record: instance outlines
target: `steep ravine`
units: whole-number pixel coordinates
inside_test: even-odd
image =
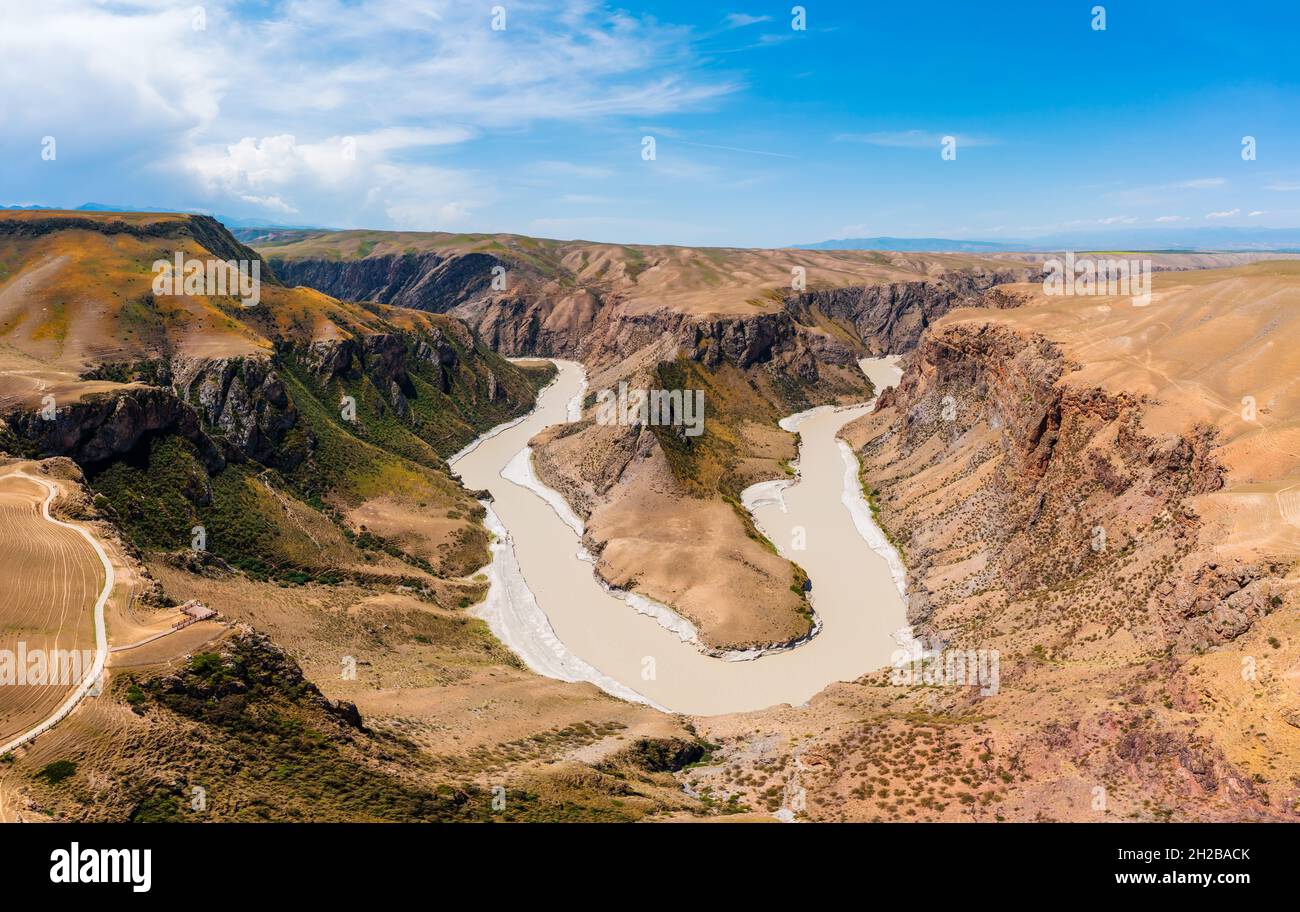
[[[1052,340],[991,321],[972,318],[933,327],[907,359],[902,383],[881,396],[876,410],[842,431],[863,463],[863,483],[878,508],[878,520],[904,556],[908,572],[909,620],[929,649],[945,656],[998,653],[1001,679],[992,693],[942,679],[925,688],[892,687],[889,671],[824,691],[804,713],[770,712],[705,723],[704,736],[723,745],[716,768],[690,776],[690,788],[741,789],[742,801],[766,802],[744,783],[755,775],[799,782],[806,816],[826,820],[893,819],[904,810],[915,820],[1040,820],[1295,819],[1296,786],[1283,768],[1242,765],[1250,750],[1237,743],[1247,717],[1266,756],[1286,741],[1287,725],[1250,694],[1266,686],[1243,677],[1260,653],[1286,649],[1284,641],[1254,633],[1290,604],[1294,584],[1284,565],[1226,559],[1206,537],[1194,502],[1225,483],[1213,432],[1193,424],[1185,433],[1156,434],[1142,425],[1151,401],[1071,381],[1078,369]],[[777,733],[757,749],[753,731]],[[789,746],[798,743],[798,769],[789,767]]]
[[[432,252],[336,259],[276,256],[270,247],[266,257],[278,276],[291,285],[305,285],[344,300],[370,300],[428,311],[455,313],[470,322],[493,348],[511,356],[534,355],[577,359],[592,367],[630,357],[652,344],[682,348],[695,358],[718,359],[717,345],[728,346],[743,365],[764,359],[766,347],[800,336],[807,352],[798,364],[802,373],[815,375],[817,361],[848,365],[856,355],[904,351],[914,345],[925,327],[954,307],[980,305],[986,293],[1001,283],[1030,280],[1038,274],[1035,268],[940,273],[920,280],[829,287],[785,294],[780,311],[712,317],[665,308],[651,310],[626,306],[637,286],[585,282],[563,272],[549,274],[529,264],[480,252],[447,256]],[[492,290],[492,269],[510,269],[511,283],[508,291]],[[825,332],[827,320],[841,328],[840,335]]]
[[[928,326],[947,312],[958,307],[993,307],[1016,306],[1017,299],[995,291],[997,285],[1038,280],[1038,270],[1024,268],[990,272],[947,273],[924,281],[863,285],[811,290],[786,299],[786,310],[798,319],[809,320],[817,313],[851,327],[871,356],[905,352],[915,346]]]
[[[707,647],[727,651],[798,641],[809,634],[811,621],[804,599],[797,595],[802,571],[773,553],[737,506],[740,491],[749,484],[783,477],[782,460],[793,456],[790,439],[772,429],[780,417],[821,405],[864,401],[870,394],[855,364],[861,354],[906,351],[931,322],[954,307],[988,302],[1013,303],[990,292],[998,283],[1025,277],[1028,269],[942,271],[915,281],[827,288],[754,302],[754,313],[707,314],[633,300],[640,283],[625,272],[610,281],[593,281],[569,272],[570,262],[546,264],[549,272],[506,255],[419,253],[342,259],[277,257],[273,246],[264,252],[286,281],[307,283],[326,293],[449,312],[470,322],[487,344],[504,354],[574,358],[589,368],[593,392],[627,382],[631,388],[704,388],[710,416],[698,440],[663,437],[660,429],[629,425],[605,426],[590,419],[544,433],[535,444],[536,469],[543,483],[563,493],[586,522],[584,544],[595,557],[598,576],[611,585],[631,589],[690,617]],[[701,546],[709,553],[707,580],[687,583],[676,571],[684,561],[699,559]],[[512,269],[509,291],[493,291],[488,281],[493,265]],[[644,515],[660,516],[663,530],[677,529],[669,538],[645,527]]]
[[[901,385],[882,396],[879,413],[846,432],[860,444],[868,482],[878,487],[881,520],[906,547],[914,588],[913,619],[940,632],[950,628],[944,613],[975,592],[1002,591],[1012,603],[1070,585],[1072,609],[1061,615],[1059,605],[1044,604],[1021,615],[1017,625],[1024,628],[1032,615],[1067,634],[1089,624],[1129,630],[1145,649],[1205,649],[1243,632],[1253,619],[1269,611],[1267,585],[1251,586],[1267,575],[1267,567],[1221,567],[1202,540],[1191,498],[1220,489],[1224,472],[1214,456],[1214,433],[1199,426],[1186,435],[1149,436],[1140,425],[1147,403],[1132,394],[1113,394],[1069,383],[1072,367],[1055,346],[1041,337],[1026,338],[1002,326],[958,324],[924,338]],[[1206,577],[1242,579],[1231,591],[1251,589],[1222,607],[1203,603],[1180,605],[1170,597],[1180,581]],[[924,482],[907,470],[923,463],[931,468]],[[945,570],[966,563],[959,577]]]

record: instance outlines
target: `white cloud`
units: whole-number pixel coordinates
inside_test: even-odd
[[[611,116],[651,117],[707,108],[740,87],[735,81],[707,73],[698,65],[689,30],[617,11],[587,0],[559,0],[544,6],[511,4],[508,29],[494,32],[485,8],[458,0],[311,0],[255,5],[233,0],[206,0],[203,29],[195,29],[194,4],[160,0],[43,0],[6,19],[0,34],[0,105],[4,118],[0,152],[9,155],[30,135],[57,137],[61,159],[155,174],[182,197],[221,211],[231,201],[339,224],[350,214],[384,212],[408,225],[425,218],[465,219],[491,192],[491,182],[465,169],[436,165],[448,148],[503,130],[519,132],[541,122],[583,122]],[[355,159],[338,154],[347,137],[355,138]],[[432,199],[400,199],[408,192],[436,193]]]
[[[1266,211],[1260,210],[1255,210],[1248,213],[1248,217],[1258,217],[1267,214]]]
[[[1179,189],[1210,189],[1223,186],[1227,184],[1226,179],[1221,177],[1211,177],[1186,180],[1169,186]]]
[[[475,137],[476,131],[464,126],[453,125],[437,127],[387,127],[354,137],[357,141],[359,153],[382,153],[403,149],[456,144],[467,141]]]
[[[1166,215],[1155,218],[1154,222],[1161,223],[1167,223],[1185,221],[1187,217],[1175,215]]]
[[[1240,208],[1235,208],[1230,210],[1210,212],[1205,215],[1206,219],[1214,220],[1234,217],[1240,214]]]
[[[384,211],[405,226],[413,224],[413,212],[449,212],[462,221],[468,210],[466,201],[446,198],[458,189],[468,189],[474,181],[467,172],[410,164],[399,167],[391,161],[392,153],[467,140],[473,133],[459,128],[434,129],[386,128],[368,134],[327,137],[316,143],[300,143],[290,134],[257,138],[246,137],[228,146],[211,145],[193,148],[180,161],[184,170],[198,178],[209,194],[231,196],[273,211],[298,213],[302,206],[284,201],[283,196],[308,200],[324,195],[344,193],[358,200],[380,201],[399,198],[402,193],[436,193],[435,198],[386,206]]]
[[[1285,192],[1289,192],[1300,191],[1300,181],[1280,181],[1266,185],[1264,189],[1272,191]]]
[[[238,198],[265,209],[286,214],[296,214],[298,210],[286,203],[279,197],[274,195],[263,197],[241,193]]]

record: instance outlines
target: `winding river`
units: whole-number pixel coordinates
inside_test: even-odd
[[[545,426],[575,420],[587,385],[581,365],[558,360],[556,380],[540,393],[536,409],[524,418],[494,429],[450,460],[467,487],[492,492],[486,523],[493,536],[489,597],[475,612],[535,672],[568,681],[589,681],[620,698],[642,702],[664,711],[709,715],[754,710],[784,703],[800,705],[832,682],[851,680],[886,665],[901,642],[894,637],[905,625],[902,564],[874,522],[859,489],[857,458],[835,435],[843,425],[870,410],[871,403],[845,408],[823,407],[783,419],[782,428],[800,431],[798,479],[759,483],[743,492],[757,525],[784,555],[804,567],[812,581],[811,600],[822,629],[803,645],[741,661],[745,656],[714,657],[700,650],[688,622],[649,600],[610,590],[598,581],[580,542],[581,522],[558,493],[540,484],[533,472],[527,442]],[[860,363],[879,389],[898,382],[894,359],[867,359]]]

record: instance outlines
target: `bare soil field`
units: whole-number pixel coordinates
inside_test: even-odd
[[[79,672],[69,681],[70,673],[48,674],[53,681],[39,684],[0,683],[0,743],[5,743],[51,714],[80,681],[90,667],[80,660],[84,650],[94,652],[95,646],[92,611],[104,581],[104,572],[96,553],[76,531],[48,523],[39,511],[49,492],[42,485],[8,471],[0,475],[0,591],[0,650],[16,667],[21,657],[55,650],[75,652],[78,659],[67,667]]]

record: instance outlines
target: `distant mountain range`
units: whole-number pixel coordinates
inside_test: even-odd
[[[811,243],[787,245],[793,249],[822,250],[872,250],[906,252],[937,252],[986,253],[1040,251],[1136,250],[1158,252],[1258,251],[1300,253],[1300,228],[1255,228],[1219,227],[1117,229],[1104,231],[1065,232],[1034,237],[999,240],[880,236],[834,239]],[[88,202],[71,211],[100,212],[185,212],[212,215],[245,242],[264,240],[261,230],[334,230],[327,226],[271,222],[264,219],[233,217],[211,212]],[[41,205],[0,206],[0,210],[45,210],[63,208]]]
[[[1065,233],[997,241],[971,239],[875,237],[840,239],[791,246],[797,249],[833,250],[881,250],[905,252],[988,252],[1084,250],[1137,250],[1171,252],[1227,251],[1242,252],[1255,251],[1300,252],[1300,228],[1264,229],[1234,227],[1158,228]]]
[[[882,250],[906,252],[992,252],[1024,249],[1023,246],[998,242],[975,240],[959,240],[929,237],[917,238],[905,238],[881,236],[875,237],[830,240],[809,244],[792,245],[798,249],[827,250]]]

